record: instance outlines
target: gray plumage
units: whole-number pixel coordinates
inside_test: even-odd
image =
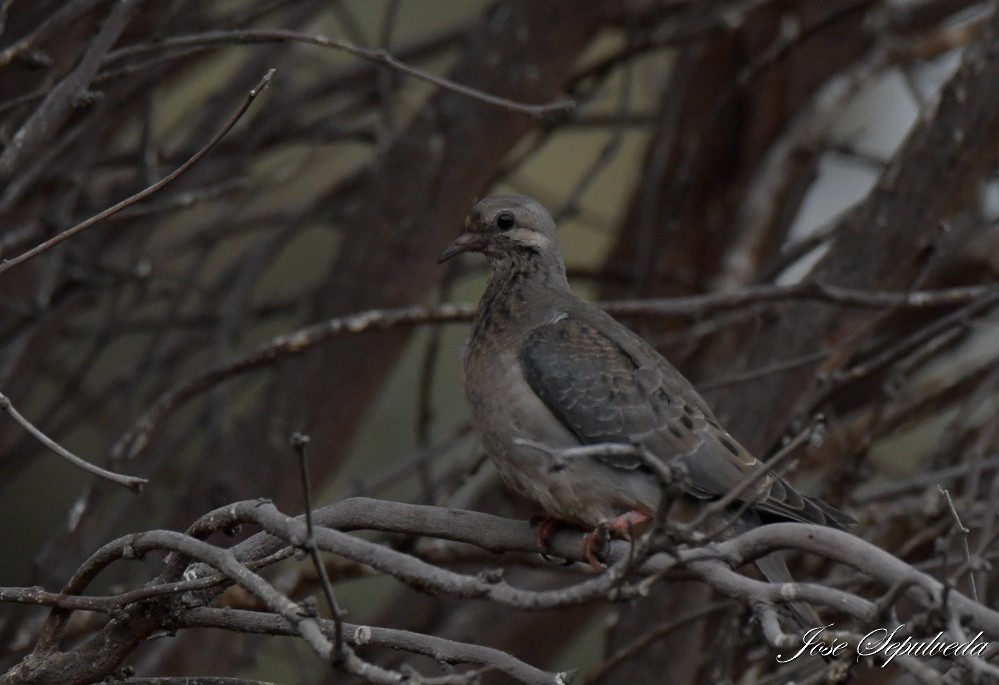
[[[501,475],[511,487],[540,505],[549,516],[590,528],[633,511],[652,516],[659,504],[662,488],[647,469],[593,457],[569,459],[554,469],[551,450],[606,443],[637,444],[668,463],[679,458],[688,474],[682,487],[692,503],[721,497],[765,467],[724,430],[693,386],[647,342],[598,308],[575,297],[570,291],[552,217],[539,202],[525,196],[496,196],[477,202],[466,220],[466,230],[441,256],[440,262],[466,250],[483,252],[493,267],[463,354],[464,385],[474,424]],[[790,520],[842,527],[852,522],[848,516],[812,498],[800,494],[783,480],[768,473],[742,496],[749,507],[741,523],[755,525],[768,520]]]

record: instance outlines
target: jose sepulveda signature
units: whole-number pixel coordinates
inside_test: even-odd
[[[910,636],[899,637],[898,633],[904,628],[905,624],[901,624],[893,629],[879,628],[868,633],[856,645],[856,658],[878,656],[883,660],[881,666],[887,666],[896,656],[905,655],[924,657],[980,656],[989,648],[989,642],[982,640],[983,630],[964,641],[956,641],[941,631],[929,639],[915,639]],[[832,628],[834,623],[810,629],[804,633],[801,647],[793,654],[779,653],[776,658],[779,663],[788,663],[802,656],[836,657],[845,654],[850,648],[850,642],[824,635],[826,630]]]

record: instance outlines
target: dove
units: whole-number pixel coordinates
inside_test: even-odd
[[[752,455],[724,429],[693,385],[645,340],[599,308],[575,296],[570,289],[554,220],[541,203],[527,196],[490,196],[477,202],[466,218],[465,231],[439,255],[439,263],[468,252],[482,253],[490,261],[491,273],[462,353],[463,382],[473,424],[505,484],[542,508],[545,515],[537,530],[539,546],[545,548],[557,525],[563,522],[591,531],[584,539],[583,556],[597,569],[603,568],[597,557],[605,542],[600,530],[627,539],[653,518],[664,496],[663,484],[642,460],[601,457],[598,451],[579,455],[581,446],[632,445],[665,464],[681,465],[681,504],[690,512],[741,487],[746,488],[733,504],[733,533],[774,521],[796,521],[844,528],[854,522],[848,515],[812,497],[802,495]],[[791,580],[780,555],[767,555],[756,562],[772,583]]]

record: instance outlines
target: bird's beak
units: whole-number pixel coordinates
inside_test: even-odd
[[[472,251],[481,251],[486,247],[488,240],[486,237],[477,233],[467,232],[462,234],[449,245],[440,255],[437,260],[438,264],[442,263],[455,256],[462,253]]]

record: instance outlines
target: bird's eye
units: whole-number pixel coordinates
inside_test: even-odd
[[[501,212],[496,219],[496,224],[499,229],[504,231],[512,228],[515,223],[515,218],[513,214],[509,212]]]

